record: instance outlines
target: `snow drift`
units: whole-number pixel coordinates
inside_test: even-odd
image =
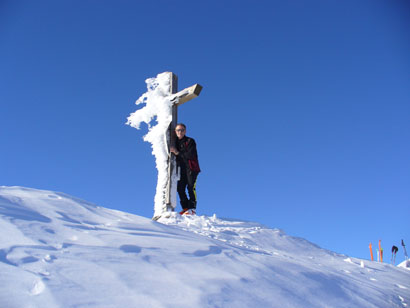
[[[256,223],[222,219],[215,216],[181,217],[176,214],[168,219],[157,222],[138,216],[97,206],[62,193],[17,187],[0,187],[0,307],[14,308],[29,307],[207,307],[310,307],[367,307],[406,307],[410,302],[410,272],[406,269],[340,255],[323,249],[303,239],[289,236],[280,230],[268,228]]]
[[[405,268],[409,270],[410,270],[410,260],[405,260],[399,264],[398,267]]]

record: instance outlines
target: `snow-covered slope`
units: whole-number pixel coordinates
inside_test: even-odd
[[[256,223],[236,221],[203,216],[193,217],[174,216],[160,222],[118,211],[103,208],[61,193],[17,187],[0,187],[0,307],[14,308],[31,307],[191,307],[301,307],[305,308],[318,307],[407,307],[410,303],[410,272],[406,269],[384,264],[351,258],[325,250],[305,240],[289,236],[280,230],[268,228]]]
[[[405,260],[398,265],[398,266],[404,268],[408,269],[409,271],[410,269],[410,260]]]

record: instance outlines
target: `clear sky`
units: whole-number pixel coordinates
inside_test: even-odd
[[[137,130],[125,125],[127,116],[138,108],[134,103],[146,90],[145,80],[167,70],[179,76],[179,90],[199,82],[204,88],[200,96],[179,108],[179,117],[188,127],[187,135],[196,138],[202,172],[198,180],[198,213],[254,221],[282,229],[289,234],[305,238],[325,248],[356,257],[369,258],[368,243],[381,240],[389,260],[392,245],[400,246],[399,259],[404,259],[399,240],[403,239],[410,245],[410,6],[405,0],[304,1],[7,1],[0,2],[0,185],[14,185],[65,192],[97,204],[151,218],[157,175],[150,145],[142,140],[147,128]]]

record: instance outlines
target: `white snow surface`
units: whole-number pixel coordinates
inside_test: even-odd
[[[405,260],[398,265],[398,266],[404,268],[408,269],[409,271],[410,269],[410,260]]]
[[[190,307],[296,307],[300,308],[331,307],[381,307],[408,307],[410,303],[410,273],[407,269],[341,255],[321,248],[303,239],[290,236],[278,229],[272,229],[256,223],[202,216],[192,216],[182,217],[176,214],[167,219],[155,222],[150,219],[115,210],[104,208],[62,193],[18,187],[3,187],[0,193],[0,307],[10,308],[55,307]]]

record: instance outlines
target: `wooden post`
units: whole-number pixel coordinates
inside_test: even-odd
[[[176,160],[175,156],[169,151],[171,147],[175,146],[176,142],[176,138],[175,129],[178,119],[178,107],[175,103],[172,106],[172,120],[169,126],[167,134],[167,144],[169,156],[168,161],[168,174],[167,185],[165,195],[165,205],[166,211],[172,211],[177,206],[172,201],[172,194],[173,194],[172,190],[176,183],[172,183],[173,174],[177,171],[177,167]],[[170,88],[170,95],[177,93],[178,89],[178,77],[174,73],[170,72],[170,82],[171,80]]]
[[[178,105],[174,104],[173,103],[172,110],[172,120],[170,128],[170,141],[172,146],[175,146],[175,140],[176,138],[175,129],[178,119]],[[172,74],[171,83],[171,94],[176,94],[178,91],[178,77],[174,73],[170,73]]]

